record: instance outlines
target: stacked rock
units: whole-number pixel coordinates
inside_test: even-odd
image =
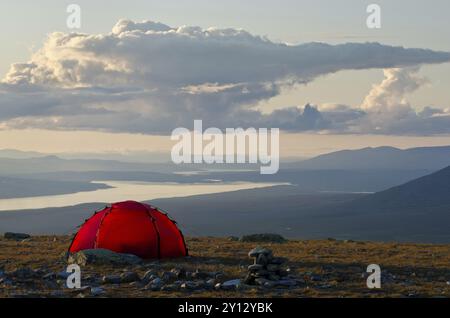
[[[249,257],[254,258],[254,263],[248,267],[248,273],[244,282],[250,285],[259,285],[269,287],[280,285],[287,285],[287,281],[285,278],[288,274],[287,270],[282,269],[282,265],[286,262],[286,258],[274,257],[272,251],[266,248],[260,247],[256,247],[248,253]]]

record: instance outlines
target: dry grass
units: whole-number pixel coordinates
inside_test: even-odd
[[[450,245],[429,245],[363,242],[348,242],[329,240],[320,241],[292,241],[282,244],[261,244],[273,250],[275,256],[283,256],[289,259],[288,265],[296,276],[305,281],[300,286],[290,289],[273,289],[251,288],[238,291],[161,292],[145,291],[129,284],[106,288],[107,296],[122,297],[298,297],[403,297],[407,296],[426,297],[450,297],[450,252]],[[203,271],[222,271],[226,279],[241,278],[245,276],[246,268],[251,262],[246,253],[257,244],[230,241],[224,238],[186,238],[191,256],[185,259],[150,262],[141,266],[124,268],[101,266],[88,266],[82,269],[84,278],[116,273],[126,270],[134,270],[142,274],[147,270],[156,266],[162,271],[181,266],[192,271],[199,269]],[[46,268],[56,272],[64,270],[66,265],[61,256],[67,249],[70,242],[70,237],[33,237],[30,241],[18,242],[0,239],[0,266],[9,271],[21,267]],[[380,290],[370,290],[366,287],[365,268],[372,263],[379,264],[384,272],[383,276],[387,278]],[[53,291],[38,280],[30,283],[38,295],[48,296]],[[0,288],[0,297],[11,296],[25,291],[14,287]],[[77,295],[66,290],[67,297]],[[311,276],[318,276],[319,280],[312,280]]]

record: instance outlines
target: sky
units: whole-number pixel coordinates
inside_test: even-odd
[[[450,50],[450,2],[443,0],[430,2],[412,0],[382,1],[349,0],[344,3],[330,0],[302,1],[233,0],[223,1],[70,1],[52,0],[33,1],[18,0],[0,2],[0,20],[2,49],[0,57],[0,147],[52,152],[55,148],[73,152],[90,150],[141,149],[145,138],[149,150],[160,151],[167,148],[166,135],[177,126],[191,127],[195,116],[203,116],[206,123],[220,127],[253,126],[281,127],[285,156],[315,155],[324,151],[386,144],[401,147],[450,144],[450,92],[450,65],[448,57]],[[66,6],[71,3],[79,4],[82,10],[81,37],[72,37],[66,25]],[[381,5],[381,29],[368,29],[366,8],[369,3]],[[86,134],[98,141],[95,147],[86,144]],[[161,25],[138,23],[144,20],[159,21]],[[326,43],[332,46],[304,44],[310,42]],[[377,41],[383,45],[367,44]],[[12,63],[23,63],[14,68]]]

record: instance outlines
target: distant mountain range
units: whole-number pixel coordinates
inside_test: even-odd
[[[151,203],[169,212],[177,221],[187,235],[202,236],[210,235],[215,236],[238,235],[251,233],[274,232],[293,238],[312,239],[332,237],[340,239],[443,243],[450,243],[450,166],[439,171],[374,194],[316,193],[304,193],[297,186],[277,186],[272,188],[247,190],[226,193],[154,200]],[[103,206],[101,202],[70,207],[0,213],[0,231],[22,231],[42,234],[67,233],[97,209]]]
[[[403,150],[392,147],[387,147],[367,148],[356,150],[344,150],[321,155],[314,158],[295,163],[290,164],[291,167],[299,169],[326,169],[365,170],[371,169],[374,170],[385,169],[392,170],[399,169],[403,170],[410,169],[427,169],[435,171],[441,169],[450,165],[450,146],[443,146],[441,147],[426,147],[414,148]]]
[[[370,147],[356,150],[345,150],[333,152],[300,161],[282,160],[281,169],[333,170],[423,170],[436,171],[450,165],[450,146],[425,147],[413,148],[403,150],[397,148],[384,146],[374,148]],[[199,170],[208,169],[230,169],[230,165],[184,165],[178,166],[171,164],[169,156],[162,161],[163,155],[146,152],[132,152],[128,154],[113,153],[81,154],[59,154],[51,155],[34,152],[27,152],[10,149],[0,149],[0,175],[3,171],[2,166],[7,163],[9,167],[16,167],[7,159],[15,159],[30,160],[29,164],[56,163],[55,169],[61,171],[100,170],[104,171],[111,170],[115,171],[126,170],[148,170],[150,166],[153,172],[155,167],[160,168],[169,166],[173,168],[180,167],[186,170],[190,168]],[[259,170],[259,165],[250,165],[231,165],[231,168]],[[46,172],[50,169],[45,169],[38,172]],[[28,163],[27,161],[19,162],[23,167],[22,163]],[[112,169],[107,169],[108,165]]]
[[[43,153],[31,151],[24,151],[13,149],[0,149],[0,158],[23,159],[27,159],[51,156],[56,156],[62,159],[84,159],[105,160],[105,159],[124,162],[149,163],[167,163],[170,159],[170,154],[164,153],[145,151],[129,151],[121,152],[115,151],[91,153],[87,152],[83,153]]]
[[[47,156],[46,154],[38,153],[40,152],[27,151],[23,151],[12,149],[0,149],[0,158],[21,159],[34,158]]]
[[[56,183],[45,183],[44,180],[66,182],[71,181],[87,183],[100,180],[117,180],[159,182],[177,182],[186,183],[204,182],[211,179],[227,182],[249,181],[254,182],[290,182],[306,193],[327,191],[336,192],[378,192],[426,175],[450,165],[450,146],[442,147],[415,148],[402,150],[390,147],[368,148],[357,150],[347,150],[335,152],[299,162],[282,164],[279,172],[274,175],[260,175],[258,165],[176,165],[172,163],[148,163],[111,160],[106,153],[103,159],[69,159],[32,152],[25,152],[14,150],[0,150],[0,176],[20,179],[16,181],[8,180],[15,186],[8,189],[5,183],[0,195],[4,197],[17,197],[12,189],[22,196],[41,194],[61,194]],[[77,184],[66,184],[63,188],[84,191],[87,186],[80,183],[80,188],[76,188]],[[37,182],[22,182],[23,179],[43,180],[35,192],[31,187]],[[176,172],[188,172],[203,171],[202,173],[179,174]],[[123,156],[124,160],[129,157]]]
[[[51,156],[43,156],[31,158],[0,158],[0,175],[12,176],[28,174],[54,172],[69,171],[75,172],[100,171],[151,171],[160,172],[178,170],[177,166],[170,167],[166,164],[149,163],[125,162],[115,160],[101,159],[63,159],[53,155]]]

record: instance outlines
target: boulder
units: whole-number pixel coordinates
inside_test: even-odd
[[[225,276],[226,275],[222,272],[215,272],[212,278],[216,279],[217,280],[223,280]]]
[[[170,271],[173,273],[180,279],[181,278],[186,278],[186,270],[183,268],[174,268]]]
[[[56,279],[60,279],[65,280],[71,275],[71,273],[66,271],[63,271],[56,273]]]
[[[215,279],[210,279],[205,282],[206,287],[210,288],[214,288],[214,287],[217,283]]]
[[[107,276],[103,276],[102,281],[105,284],[120,284],[122,280],[120,275],[105,275]]]
[[[260,246],[259,246],[249,251],[248,256],[254,258],[254,264],[248,266],[248,273],[243,282],[248,285],[259,285],[268,288],[278,286],[288,287],[296,285],[296,281],[287,279],[288,273],[282,266],[287,260],[287,259],[279,257],[274,257],[271,250]]]
[[[206,279],[210,278],[215,277],[215,274],[212,274],[207,272],[203,272],[198,269],[193,273],[192,274],[192,278],[197,279]]]
[[[53,272],[50,272],[41,277],[45,280],[56,280],[57,276],[57,274]]]
[[[188,290],[194,290],[199,287],[198,286],[195,282],[191,281],[187,281],[183,283],[182,283],[180,287],[181,289]]]
[[[105,294],[105,290],[99,287],[91,287],[90,292],[92,296],[97,297],[95,296],[100,296],[104,294]]]
[[[156,272],[153,270],[149,270],[143,274],[141,281],[147,283],[153,280],[158,277],[157,272]]]
[[[248,253],[248,256],[252,258],[254,257],[258,257],[259,255],[263,255],[267,256],[272,255],[272,251],[263,247],[257,246]]]
[[[142,259],[135,255],[130,254],[126,254],[116,253],[112,251],[104,249],[88,249],[69,255],[68,260],[68,264],[77,264],[81,266],[93,264],[104,265],[135,265],[141,263]]]
[[[161,274],[161,279],[165,282],[172,282],[176,280],[177,279],[177,275],[175,273],[168,271],[166,271]]]
[[[121,282],[124,283],[129,283],[141,280],[138,274],[134,272],[125,272],[120,275]]]
[[[128,283],[128,285],[129,287],[139,289],[145,286],[145,284],[140,281],[135,281]]]
[[[284,280],[279,280],[275,282],[276,286],[290,287],[295,286],[297,285],[297,281],[289,279],[282,279]]]
[[[262,233],[264,234],[259,234],[245,235],[240,238],[240,241],[245,242],[256,242],[275,243],[284,243],[288,241],[282,236],[278,234],[268,233]]]
[[[238,289],[241,285],[241,280],[239,279],[234,279],[232,280],[226,281],[219,286],[223,289],[231,290],[232,289]]]
[[[28,239],[32,237],[29,234],[21,233],[6,232],[4,235],[5,240],[6,239],[13,240],[19,240],[17,241]]]
[[[159,278],[155,278],[154,280],[150,281],[144,289],[147,290],[157,291],[160,290],[163,285],[163,281]]]

